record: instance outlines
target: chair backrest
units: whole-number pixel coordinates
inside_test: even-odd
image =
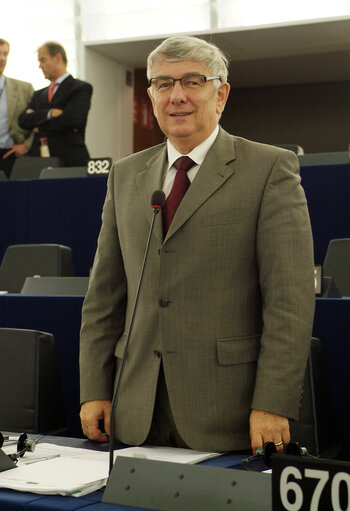
[[[301,446],[306,447],[309,453],[316,456],[329,457],[335,457],[338,453],[340,449],[340,443],[339,438],[326,371],[320,339],[312,338],[311,341],[309,356],[305,374],[299,421],[290,421],[291,442],[298,442]]]
[[[341,152],[317,153],[309,153],[298,155],[300,166],[317,165],[325,165],[340,164],[349,163],[349,151],[343,151]]]
[[[29,244],[25,245],[12,245],[7,248],[0,266],[0,290],[10,293],[19,293],[23,287],[26,277],[37,275],[44,276],[74,276],[75,274],[71,249],[66,246],[55,244]]]
[[[58,167],[63,165],[62,160],[58,157],[43,157],[26,156],[19,158],[17,158],[11,171],[9,179],[32,179],[39,178],[42,169],[50,166],[53,167]]]
[[[42,179],[59,178],[82,177],[88,177],[87,170],[86,166],[78,166],[74,167],[48,167],[42,169],[39,178]]]
[[[277,147],[283,148],[289,150],[293,152],[297,155],[302,155],[304,154],[304,150],[303,149],[300,145],[296,144],[273,144]]]
[[[350,238],[342,238],[340,239],[332,239],[329,243],[323,266],[323,275],[333,277],[334,282],[341,296],[350,296]]]
[[[89,277],[64,277],[27,277],[21,291],[21,295],[55,295],[78,296],[85,296],[86,294],[89,282]]]
[[[0,328],[0,371],[2,384],[0,386],[0,430],[33,433],[62,433],[66,428],[66,421],[62,391],[57,359],[55,340],[53,334],[32,330]]]
[[[334,281],[333,277],[327,276],[322,276],[322,283],[321,287],[322,291],[320,296],[323,298],[340,298],[341,296],[334,282]]]

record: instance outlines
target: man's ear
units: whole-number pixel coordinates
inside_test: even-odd
[[[65,65],[63,58],[63,57],[60,53],[56,53],[54,56],[55,61],[57,66],[58,66],[62,67],[61,66]]]
[[[216,112],[221,115],[224,110],[229,95],[230,89],[230,84],[227,82],[221,84],[217,91],[217,99]]]
[[[154,98],[151,91],[151,87],[150,86],[147,90],[147,93],[151,101],[153,109],[153,112],[156,118],[155,102]]]

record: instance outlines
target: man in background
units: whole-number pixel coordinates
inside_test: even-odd
[[[7,63],[10,45],[6,40],[0,38],[0,170],[2,170],[9,176],[16,159],[29,153],[32,142],[33,136],[30,130],[22,129],[18,123],[18,116],[29,102],[34,90],[33,86],[27,82],[7,77],[3,74]]]
[[[66,166],[85,166],[89,158],[88,150],[85,144],[85,131],[89,109],[91,104],[92,88],[91,84],[72,77],[67,70],[67,56],[64,48],[56,42],[47,42],[38,49],[38,55],[39,65],[45,77],[51,82],[49,87],[44,88],[35,92],[27,106],[19,117],[19,123],[22,128],[34,130],[35,134],[31,155],[40,157],[40,143],[44,140],[48,144],[50,156],[60,157]]]
[[[101,419],[108,435],[112,394],[126,356],[115,415],[116,439],[128,445],[149,444],[191,448],[204,451],[233,451],[259,448],[271,440],[279,452],[290,440],[289,419],[298,419],[302,388],[309,349],[314,310],[313,245],[305,195],[300,183],[298,159],[292,152],[227,134],[218,124],[230,91],[227,75],[227,59],[216,46],[194,37],[182,36],[167,39],[149,55],[147,70],[150,97],[158,124],[167,138],[166,142],[115,162],[110,173],[97,251],[82,314],[80,365],[81,383],[81,416],[83,431],[91,440],[106,441],[106,435],[98,429]],[[167,198],[160,218],[155,221],[127,355],[125,350],[152,213],[150,204],[152,191],[163,189]]]

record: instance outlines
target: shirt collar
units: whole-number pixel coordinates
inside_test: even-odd
[[[0,90],[2,90],[5,86],[6,82],[5,84],[5,76],[3,75],[1,75],[0,80]]]
[[[60,84],[71,74],[67,72],[67,73],[64,74],[55,80],[54,79],[55,83]]]
[[[189,153],[185,156],[189,156],[197,165],[201,165],[205,158],[210,148],[214,142],[218,134],[219,130],[219,124],[216,127],[206,140],[196,147]],[[167,142],[168,162],[168,166],[167,171],[172,167],[174,163],[179,157],[184,156],[180,153],[177,150],[173,145],[168,138]]]

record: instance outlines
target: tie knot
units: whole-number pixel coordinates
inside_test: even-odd
[[[179,158],[174,162],[174,167],[178,170],[182,170],[186,172],[192,168],[195,164],[195,163],[192,159],[187,156],[183,156]]]

